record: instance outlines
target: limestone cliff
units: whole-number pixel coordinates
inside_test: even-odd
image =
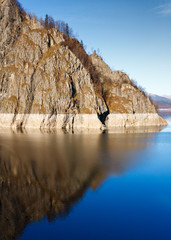
[[[103,61],[101,57],[99,56],[94,52],[91,56],[92,63],[100,74],[100,79],[101,83],[103,86],[104,98],[109,109],[110,113],[128,113],[132,114],[139,113],[156,113],[156,111],[155,107],[150,100],[145,94],[143,91],[141,91],[134,85],[126,74],[120,71],[112,71],[107,64]]]
[[[5,115],[6,122],[0,120],[0,126],[6,126],[27,127],[29,117],[33,114],[38,114],[39,121],[36,127],[42,127],[73,128],[79,125],[83,126],[87,118],[84,114],[91,114],[90,117],[88,127],[90,127],[93,120],[97,128],[105,124],[106,116],[110,113],[122,113],[135,114],[144,113],[156,115],[156,111],[154,106],[146,96],[137,88],[132,83],[127,75],[121,72],[112,72],[108,66],[104,63],[100,57],[94,54],[88,58],[98,75],[98,81],[94,81],[93,77],[84,64],[68,46],[64,44],[66,40],[62,33],[56,29],[46,29],[33,17],[22,13],[20,9],[13,0],[0,0],[0,114],[13,114],[8,117]],[[159,120],[157,125],[162,125],[166,123]]]

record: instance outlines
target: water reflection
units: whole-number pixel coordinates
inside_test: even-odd
[[[131,134],[105,134],[65,135],[46,134],[42,135],[38,134],[30,135],[19,134],[0,135],[0,230],[0,240],[13,239],[20,234],[28,223],[47,217],[50,222],[57,218],[66,217],[70,212],[73,206],[84,194],[88,188],[96,189],[104,180],[110,174],[120,174],[135,164],[133,156],[135,152],[147,147],[151,140],[155,135],[151,133]]]

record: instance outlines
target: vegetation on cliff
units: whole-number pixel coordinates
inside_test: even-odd
[[[0,97],[0,113],[14,113],[14,123],[17,114],[29,114],[31,113],[56,115],[62,113],[68,114],[91,113],[97,114],[101,120],[110,113],[156,113],[155,106],[142,90],[137,87],[129,78],[126,74],[120,71],[113,71],[104,63],[103,59],[94,52],[92,55],[88,55],[85,50],[82,41],[80,42],[74,37],[72,29],[68,25],[62,21],[56,21],[51,17],[46,15],[44,20],[38,19],[33,15],[26,13],[17,0],[1,0],[0,5]],[[24,118],[20,124],[25,121]]]

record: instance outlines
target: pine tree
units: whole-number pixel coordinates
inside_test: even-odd
[[[46,13],[44,24],[45,29],[48,29],[49,27],[49,17]]]
[[[67,23],[66,25],[66,30],[65,28],[66,34],[67,35],[65,36],[70,37],[69,31],[69,27]]]
[[[80,43],[82,47],[84,50],[84,44],[82,39]]]

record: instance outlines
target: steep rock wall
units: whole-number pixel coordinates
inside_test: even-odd
[[[104,97],[109,108],[110,113],[127,113],[131,114],[140,113],[156,113],[156,111],[155,107],[150,100],[144,93],[144,92],[139,89],[132,82],[126,74],[120,71],[112,71],[107,64],[103,61],[101,57],[99,56],[94,52],[91,56],[92,63],[100,74],[101,77],[100,80],[103,87]]]
[[[23,127],[27,127],[28,114],[32,115],[31,119],[38,114],[41,115],[37,119],[43,119],[37,127],[63,127],[70,128],[71,125],[77,127],[76,123],[79,125],[99,128],[106,123],[106,116],[110,113],[127,113],[131,114],[138,113],[156,113],[155,107],[145,95],[138,89],[134,87],[127,75],[119,71],[113,73],[97,54],[93,54],[90,58],[99,75],[98,82],[93,82],[90,74],[78,57],[63,44],[65,40],[62,33],[56,29],[45,29],[34,17],[32,18],[28,15],[23,15],[20,10],[12,0],[1,0],[0,3],[0,112],[2,119],[8,113],[6,124],[8,126]],[[80,114],[88,114],[89,117],[84,117],[84,121],[80,121],[81,117],[74,117]],[[60,123],[51,125],[51,119],[60,119]],[[97,85],[101,85],[101,90],[100,94],[96,91]],[[91,120],[95,118],[89,115],[95,114],[97,121]],[[159,121],[159,125],[163,125],[163,121]],[[64,119],[61,114],[66,114]],[[74,119],[79,120],[77,121],[73,124]],[[4,120],[0,119],[1,125]],[[48,124],[45,123],[47,118]],[[92,126],[88,123],[92,122]],[[11,120],[11,114],[13,115]]]

